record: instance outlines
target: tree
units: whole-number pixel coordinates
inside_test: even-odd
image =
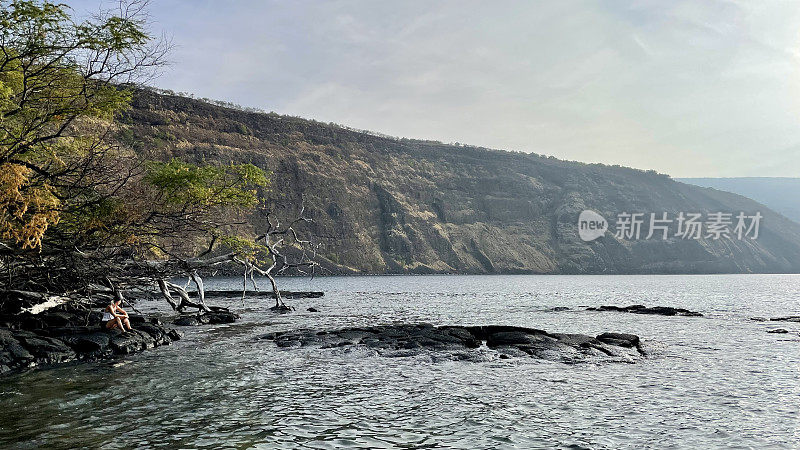
[[[68,294],[89,292],[104,281],[115,295],[121,295],[119,286],[134,287],[157,281],[165,297],[177,310],[191,305],[205,310],[200,270],[222,264],[240,264],[251,277],[254,271],[268,275],[288,264],[277,250],[287,239],[276,244],[246,228],[242,217],[259,204],[259,194],[268,188],[268,174],[251,164],[193,164],[178,160],[154,162],[117,142],[114,116],[127,107],[133,92],[162,66],[169,44],[163,39],[154,39],[147,30],[146,1],[121,1],[119,8],[79,22],[72,17],[70,7],[43,0],[0,0],[0,201],[0,253],[5,274],[0,280],[0,289]],[[176,274],[186,274],[194,281],[201,295],[197,302],[191,301],[185,291],[167,281]],[[270,229],[265,236],[272,236],[278,231],[298,237],[291,226],[286,230]],[[273,269],[258,269],[260,262],[270,261]],[[169,291],[178,292],[182,302],[173,301]],[[291,245],[307,243],[296,238]],[[283,305],[275,286],[278,305]]]
[[[118,88],[121,83],[129,83],[148,76],[162,64],[167,45],[163,41],[154,43],[144,28],[142,12],[145,3],[133,2],[121,5],[117,14],[103,13],[92,19],[78,23],[71,18],[65,5],[35,1],[0,2],[0,141],[0,238],[21,249],[37,249],[49,228],[58,224],[67,214],[75,215],[99,202],[124,181],[124,174],[98,176],[107,166],[111,150],[107,141],[108,122],[130,99],[130,91]]]

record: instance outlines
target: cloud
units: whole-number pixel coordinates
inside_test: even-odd
[[[435,139],[547,154],[567,159],[628,165],[684,176],[794,176],[800,164],[800,104],[800,34],[800,11],[793,2],[677,1],[646,0],[621,2],[558,0],[540,2],[424,1],[272,1],[200,2],[185,0],[161,0],[151,5],[157,26],[175,38],[174,65],[158,82],[161,87],[401,136]],[[764,163],[764,154],[781,164]],[[90,0],[73,3],[95,5]]]

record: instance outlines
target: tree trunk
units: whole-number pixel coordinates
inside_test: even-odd
[[[203,281],[196,270],[193,270],[190,276],[196,287],[198,292],[198,296],[199,302],[202,306],[204,310],[209,311],[205,304],[205,294]]]
[[[179,308],[179,304],[175,302],[175,301],[171,294],[168,286],[166,281],[162,279],[158,279],[159,288],[163,296],[173,309],[177,311]]]
[[[275,308],[278,309],[284,308],[286,307],[282,300],[281,294],[276,282],[273,276],[268,272],[266,272],[266,276],[267,276],[271,283],[276,300]]]
[[[159,278],[158,282],[160,289],[165,298],[176,311],[182,312],[187,307],[193,307],[205,312],[209,312],[210,310],[205,304],[202,297],[199,302],[193,302],[190,298],[186,290],[182,287]],[[204,296],[204,292],[202,289],[203,284],[199,276],[195,276],[195,282],[198,286],[200,295]],[[170,292],[171,289],[177,293],[181,300],[178,304],[176,304]]]

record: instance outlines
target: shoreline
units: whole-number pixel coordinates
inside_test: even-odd
[[[130,320],[133,330],[123,332],[117,329],[106,329],[103,322],[100,302],[88,301],[82,304],[78,303],[61,304],[34,315],[29,312],[11,313],[6,309],[0,317],[0,377],[28,369],[50,367],[67,363],[104,360],[132,354],[171,343],[182,338],[182,333],[171,327],[166,326],[157,318],[144,316],[140,314],[130,314]]]

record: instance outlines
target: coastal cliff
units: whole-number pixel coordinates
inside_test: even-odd
[[[314,220],[311,231],[321,245],[318,258],[327,273],[725,273],[800,272],[800,226],[760,204],[740,196],[677,182],[665,175],[622,167],[564,161],[545,156],[388,137],[298,118],[240,110],[178,96],[138,90],[131,109],[119,118],[122,143],[157,160],[177,156],[192,161],[251,162],[273,173],[272,200],[287,204],[303,203]],[[587,244],[578,237],[577,216],[585,209],[596,211],[613,224],[619,212],[668,213],[673,219],[679,212],[763,214],[758,239],[616,239],[612,232]],[[256,228],[261,218],[251,217]]]

